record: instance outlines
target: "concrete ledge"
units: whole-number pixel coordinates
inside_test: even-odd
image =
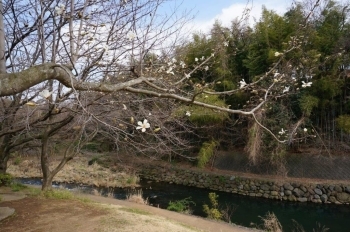
[[[7,207],[0,207],[0,221],[14,214],[15,210],[15,209]]]

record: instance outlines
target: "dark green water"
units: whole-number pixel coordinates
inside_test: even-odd
[[[165,209],[170,201],[180,200],[189,197],[197,204],[192,207],[193,215],[205,216],[202,210],[203,204],[209,204],[208,194],[213,191],[219,195],[219,203],[223,208],[228,204],[233,206],[235,209],[230,220],[236,224],[249,227],[253,224],[258,225],[262,224],[260,217],[266,215],[267,212],[272,212],[276,215],[283,227],[283,232],[289,232],[294,230],[293,218],[303,227],[305,231],[310,232],[317,227],[317,222],[329,229],[329,232],[350,232],[350,205],[317,204],[311,203],[297,203],[271,200],[238,195],[236,194],[221,192],[160,182],[153,182],[142,179],[141,183],[144,198],[148,198],[150,203],[154,206],[158,206]],[[114,195],[116,199],[125,199],[127,194],[131,190],[119,188],[114,188]],[[40,184],[37,179],[35,183],[32,180],[28,181],[22,180],[23,183]],[[75,185],[65,185],[69,189],[77,187]],[[85,192],[91,192],[91,187],[86,187]],[[103,193],[107,194],[108,189],[100,189]]]
[[[166,208],[169,201],[179,200],[191,196],[192,200],[196,203],[196,207],[193,207],[193,214],[201,216],[204,216],[202,209],[203,204],[209,204],[208,194],[213,191],[219,195],[219,204],[225,208],[226,204],[234,205],[235,209],[231,218],[232,222],[239,225],[250,227],[252,223],[257,225],[262,224],[260,217],[266,215],[267,212],[273,212],[277,217],[281,223],[285,232],[293,231],[294,227],[293,219],[299,223],[306,231],[313,231],[317,222],[326,227],[331,231],[338,232],[350,232],[350,205],[340,205],[305,203],[297,203],[282,201],[278,201],[260,198],[256,198],[229,193],[221,192],[170,184],[160,182],[156,183],[155,182],[149,183],[145,181],[143,184],[143,192],[145,197],[148,197],[151,204],[158,205],[162,208]]]

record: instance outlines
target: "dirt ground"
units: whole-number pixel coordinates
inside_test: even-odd
[[[0,232],[48,232],[63,232],[67,231],[82,232],[110,232],[114,231],[123,232],[131,232],[135,231],[142,232],[191,232],[195,231],[236,232],[247,232],[252,230],[219,222],[212,221],[193,216],[181,214],[149,206],[97,196],[88,195],[84,196],[90,201],[50,199],[35,197],[27,197],[19,200],[5,201],[0,202],[0,207],[10,207],[15,209],[15,214],[1,221],[0,222]]]

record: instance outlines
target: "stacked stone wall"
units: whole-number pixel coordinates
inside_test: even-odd
[[[322,183],[318,184],[310,183],[310,184],[285,181],[260,180],[232,175],[221,175],[201,172],[196,170],[188,170],[176,168],[150,167],[144,167],[140,173],[141,177],[152,180],[197,187],[220,191],[228,192],[255,197],[260,197],[279,200],[321,203],[348,204],[350,203],[350,184],[343,184],[339,183],[335,184],[328,184]]]

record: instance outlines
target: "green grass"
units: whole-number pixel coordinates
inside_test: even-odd
[[[67,190],[59,189],[58,190],[54,190],[42,191],[41,192],[40,196],[51,199],[72,199],[76,198],[73,193]]]
[[[10,185],[11,189],[13,192],[17,192],[22,190],[28,188],[27,186],[18,182],[12,182]]]

